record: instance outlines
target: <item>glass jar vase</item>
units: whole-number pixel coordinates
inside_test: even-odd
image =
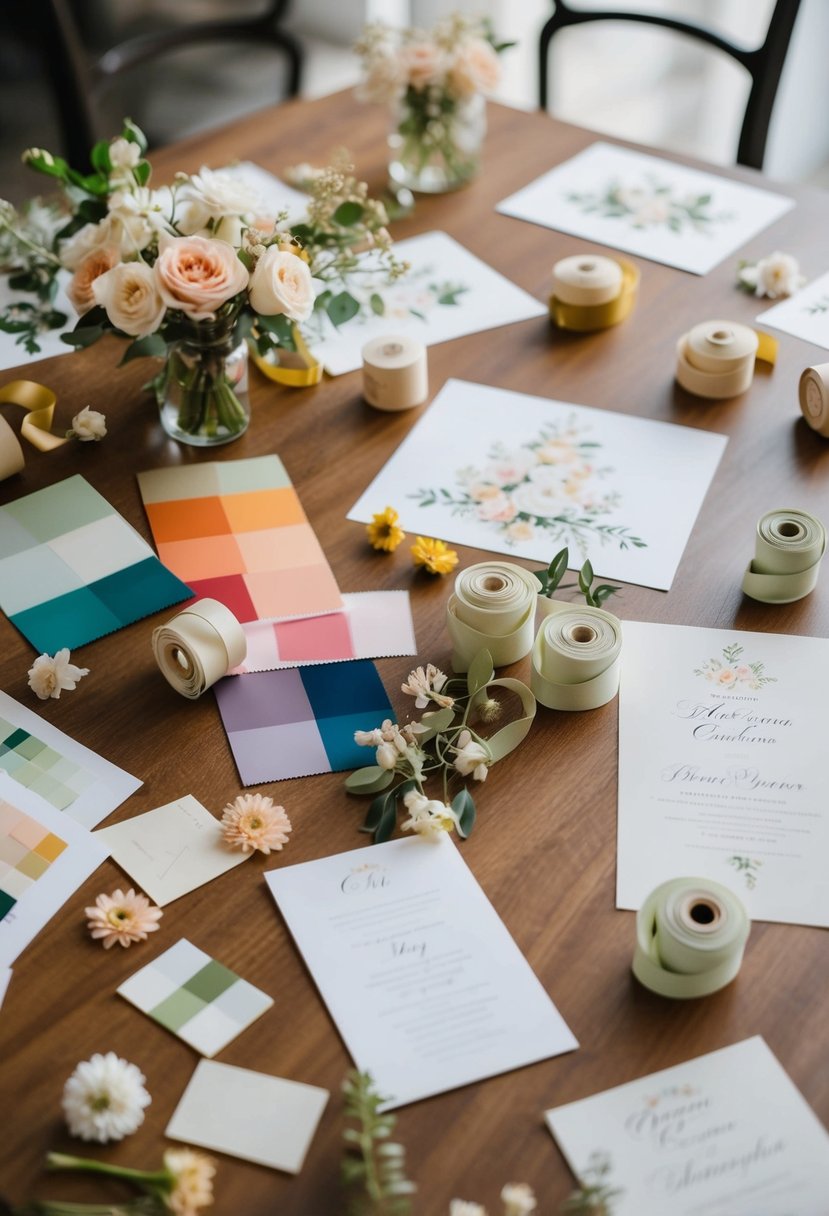
[[[462,100],[456,100],[443,93],[438,100],[428,91],[420,93],[410,89],[396,108],[389,143],[391,154],[389,173],[392,188],[404,187],[420,193],[440,193],[454,190],[464,185],[476,175],[480,167],[481,153],[486,130],[486,104],[484,96],[478,93]]]
[[[164,368],[155,382],[162,426],[168,435],[182,443],[204,447],[224,444],[240,437],[248,427],[250,416],[248,384],[248,348],[245,340],[235,341],[234,334],[238,313],[208,321],[184,321],[184,335],[170,346]]]

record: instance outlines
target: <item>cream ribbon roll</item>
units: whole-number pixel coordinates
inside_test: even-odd
[[[24,467],[24,457],[22,448],[12,429],[4,418],[0,417],[0,481],[21,471]]]
[[[823,436],[829,438],[829,362],[804,369],[799,382],[799,402],[802,413],[809,426]]]
[[[560,609],[545,617],[539,628],[532,651],[531,688],[537,700],[548,708],[570,711],[579,711],[597,708],[612,700],[618,692],[622,635],[620,620],[602,609],[561,604]]]
[[[717,991],[732,981],[739,971],[750,928],[750,919],[740,900],[727,888],[709,879],[679,878],[660,885],[648,897],[636,916],[636,943],[632,966],[633,973],[643,986],[660,995],[676,999],[702,997]]]
[[[549,301],[550,320],[559,328],[580,332],[596,331],[618,324],[630,314],[636,301],[640,277],[639,268],[622,259],[617,260],[598,254],[584,254],[565,258],[556,263],[552,270],[552,291]]]
[[[426,347],[422,342],[407,336],[386,335],[378,337],[366,343],[362,350],[363,368],[363,394],[367,402],[379,410],[388,411],[402,411],[422,405],[428,395],[428,372]]]
[[[507,665],[524,658],[532,650],[534,634],[534,614],[539,585],[534,575],[516,564],[496,561],[476,564],[462,571],[456,578],[454,592],[447,605],[447,627],[453,646],[452,667],[458,673],[466,672],[477,653],[485,648],[490,652],[494,667]]]
[[[797,601],[811,592],[817,584],[821,561],[826,545],[826,533],[823,524],[815,517],[803,510],[779,509],[767,513],[758,521],[755,545],[755,555],[743,578],[742,589],[745,594],[756,600],[767,603],[788,603]]]
[[[677,347],[676,380],[686,391],[705,398],[724,399],[742,394],[751,386],[757,357],[772,364],[776,358],[777,340],[739,323],[723,320],[714,320],[698,324],[680,338]]]
[[[245,660],[247,645],[243,629],[231,611],[224,605],[212,599],[202,599],[185,609],[166,624],[154,630],[152,637],[153,652],[162,674],[177,692],[190,699],[196,699],[232,669],[240,665]]]

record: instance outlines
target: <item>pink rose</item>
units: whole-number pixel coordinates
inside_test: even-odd
[[[444,68],[442,56],[437,46],[430,41],[418,41],[404,46],[401,51],[401,62],[404,75],[411,87],[417,91],[422,91],[430,85],[440,81]]]
[[[497,497],[489,498],[480,502],[476,512],[479,519],[486,521],[499,522],[509,522],[514,519],[518,510],[509,497],[501,493]]]
[[[734,671],[730,669],[724,669],[717,674],[717,682],[725,686],[729,686],[736,682],[736,677]]]
[[[96,279],[121,262],[120,248],[109,245],[91,251],[79,263],[67,290],[68,297],[79,315],[83,315],[92,309],[96,302],[93,290],[93,284]]]
[[[479,92],[490,93],[497,87],[500,77],[500,67],[497,55],[490,44],[483,39],[475,38],[463,43],[457,51],[449,71],[449,86],[458,97],[465,98]]]
[[[158,290],[167,307],[179,310],[195,320],[212,320],[220,307],[247,287],[249,279],[248,272],[237,256],[236,250],[224,241],[194,236],[175,238],[162,233],[159,242],[159,255],[153,269]]]

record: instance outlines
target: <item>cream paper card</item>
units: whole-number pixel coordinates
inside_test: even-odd
[[[655,886],[679,876],[708,878],[726,884],[738,894],[753,919],[829,927],[829,893],[824,864],[829,852],[829,824],[825,772],[825,689],[829,683],[829,639],[624,621],[623,626],[622,669],[619,709],[619,777],[617,907],[637,910]]]
[[[362,255],[364,273],[359,276],[360,286],[351,293],[362,302],[361,313],[337,329],[319,309],[302,328],[311,349],[332,376],[361,368],[361,351],[366,342],[380,335],[401,334],[417,339],[428,346],[462,336],[545,315],[548,308],[487,265],[444,232],[435,231],[394,243],[395,257],[410,264],[409,272],[393,285],[386,282],[384,274],[370,273],[377,262],[375,253]]]
[[[688,538],[727,441],[723,435],[451,379],[348,514],[348,518],[367,522],[388,503],[395,504],[404,530],[548,564],[556,552],[567,544],[574,569],[589,558],[598,576],[668,590]]]
[[[326,1089],[208,1060],[202,1060],[196,1069],[164,1133],[173,1139],[295,1174],[300,1171],[329,1097]]]
[[[610,1165],[608,1183],[622,1192],[612,1204],[613,1216],[826,1216],[829,1191],[829,1136],[764,1040],[758,1036],[599,1094],[545,1112],[547,1124],[575,1174],[583,1178],[593,1153],[606,1155]]]
[[[161,908],[242,863],[250,855],[230,848],[223,842],[219,820],[190,794],[180,799],[96,832],[95,836],[107,849],[118,864]]]
[[[657,157],[598,141],[496,205],[499,212],[687,271],[703,275],[794,206],[793,199],[700,170],[688,168]]]
[[[11,968],[5,967],[0,967],[0,1009],[2,1007],[8,988],[12,976],[12,972]]]
[[[440,840],[402,839],[268,872],[264,877],[357,1067],[373,1075],[380,1092],[390,1098],[386,1108],[397,1107],[575,1049],[577,1042],[451,840],[444,836]]]
[[[57,328],[44,330],[38,334],[36,340],[40,351],[28,353],[23,345],[17,342],[18,334],[0,331],[0,371],[20,365],[58,355],[72,354],[73,348],[61,341],[60,335],[74,329],[78,316],[66,295],[66,289],[72,277],[68,270],[58,274],[58,291],[53,304],[43,306],[33,293],[17,291],[9,286],[8,276],[0,275],[0,315],[10,305],[21,305],[28,314],[32,308],[62,313],[66,318],[65,323]],[[16,416],[22,419],[22,413]],[[93,408],[98,408],[93,401]]]
[[[784,332],[829,350],[829,271],[810,283],[790,298],[782,300],[758,315],[755,320],[764,326]]]

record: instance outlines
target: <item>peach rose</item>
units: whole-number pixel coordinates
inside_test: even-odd
[[[79,315],[83,315],[92,309],[96,302],[93,292],[93,283],[100,276],[119,264],[121,259],[120,248],[109,245],[91,251],[79,264],[67,289],[67,295]]]
[[[440,81],[444,68],[442,56],[437,46],[430,41],[421,41],[408,44],[401,51],[401,63],[404,76],[412,88],[421,91],[431,85]]]
[[[454,58],[448,74],[449,86],[458,97],[465,98],[479,92],[490,93],[497,87],[500,79],[500,66],[497,55],[490,44],[484,39],[475,38],[467,41],[460,46]]]
[[[105,308],[109,320],[116,328],[133,337],[144,337],[156,331],[162,322],[166,309],[157,287],[152,269],[143,262],[118,263],[119,264],[94,279],[91,285],[95,301]]]
[[[285,315],[291,321],[300,323],[308,319],[312,312],[315,298],[311,273],[307,263],[295,253],[270,246],[259,260],[251,277],[250,303],[255,312],[263,316]]]
[[[248,272],[237,256],[233,247],[225,241],[193,236],[175,238],[162,233],[159,243],[159,255],[153,269],[156,285],[162,300],[170,308],[179,310],[194,320],[211,320],[222,305],[247,287],[249,279]]]
[[[730,669],[724,669],[718,673],[716,679],[718,683],[725,686],[729,686],[736,682],[736,678],[735,673]]]

